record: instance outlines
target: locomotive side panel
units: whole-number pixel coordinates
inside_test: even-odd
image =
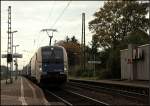
[[[31,62],[31,76],[32,78],[36,78],[36,66],[35,68],[36,64],[36,61],[35,63],[36,58],[36,54],[32,57]]]
[[[40,78],[42,70],[41,68],[42,66],[42,61],[41,52],[41,48],[39,48],[36,55],[36,62],[35,60],[36,64],[36,67],[35,65],[36,69],[36,79],[38,82],[39,84],[40,82]]]

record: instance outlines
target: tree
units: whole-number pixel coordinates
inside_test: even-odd
[[[70,41],[70,39],[67,35],[65,40],[67,41],[65,42],[68,42]]]
[[[125,39],[127,44],[132,44],[130,43],[134,44],[141,45],[149,43],[149,37],[147,33],[140,29],[136,29],[136,30],[130,33],[129,34],[126,38],[127,39]]]
[[[69,65],[69,66],[73,67],[71,66],[74,66],[78,64],[79,65],[80,64],[80,60],[81,56],[80,58],[81,52],[80,44],[79,44],[77,39],[74,37],[76,36],[74,36],[70,38],[67,36],[65,40],[58,41],[57,44],[58,45],[62,46],[66,49],[68,57]]]
[[[147,41],[145,40],[138,39],[138,42],[135,42],[136,38],[140,36],[141,38],[141,35],[137,35],[138,31],[137,29],[141,29],[145,31],[146,32],[150,23],[148,19],[146,19],[146,15],[148,11],[147,9],[148,5],[147,3],[143,3],[135,0],[133,1],[123,1],[125,0],[118,1],[114,1],[110,0],[106,2],[105,2],[103,7],[99,9],[99,11],[94,13],[95,19],[91,20],[89,23],[89,28],[93,33],[93,40],[95,40],[99,46],[104,48],[104,51],[107,50],[109,52],[102,52],[104,53],[100,55],[103,55],[108,58],[106,59],[101,56],[101,59],[105,59],[106,60],[102,60],[107,70],[111,73],[112,73],[112,77],[120,77],[120,49],[121,49],[127,46],[128,43],[142,43]],[[143,36],[142,36],[143,39],[147,38]],[[128,36],[130,32],[131,33],[130,36]],[[106,54],[106,55],[103,54],[107,53]]]
[[[71,39],[71,42],[76,43],[78,43],[78,41],[75,37],[74,35]]]
[[[99,8],[101,9],[99,11],[94,13],[95,19],[89,22],[89,29],[94,33],[93,37],[94,36],[97,38],[100,45],[100,46],[105,47],[112,47],[116,48],[117,45],[124,40],[124,38],[127,34],[128,33],[133,31],[137,28],[144,29],[142,30],[147,31],[149,23],[149,20],[145,17],[148,11],[147,9],[148,5],[145,3],[141,3],[137,1],[109,1],[104,4],[103,8]]]
[[[1,65],[0,68],[1,68],[0,75],[1,77],[0,78],[1,80],[7,78],[7,66]]]

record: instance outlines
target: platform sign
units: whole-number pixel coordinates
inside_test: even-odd
[[[13,53],[13,58],[22,58],[23,57],[22,54],[16,54],[18,53],[14,54]],[[7,54],[2,54],[2,58],[7,58]]]
[[[15,53],[17,54],[13,54],[13,58],[22,58],[23,57],[22,54],[19,54]]]
[[[2,58],[7,58],[7,54],[2,54]]]
[[[89,64],[101,64],[101,61],[88,61]]]

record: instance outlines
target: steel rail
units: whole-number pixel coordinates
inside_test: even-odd
[[[70,90],[64,90],[64,91],[74,95],[76,95],[88,100],[95,102],[93,103],[98,103],[98,105],[101,105],[108,106],[110,105],[106,103],[95,99],[81,94],[74,92]],[[74,105],[61,97],[52,92],[48,90],[46,90],[48,93],[54,96],[59,99],[64,103],[69,106],[73,106]]]
[[[148,95],[148,87],[144,86],[146,87],[142,87],[127,85],[116,84],[110,83],[100,82],[85,80],[81,80],[73,79],[69,79],[70,82],[77,82],[90,85],[96,85],[104,87],[105,87],[109,88],[107,87],[112,88],[118,89],[122,88],[126,90],[127,91],[129,91],[137,93],[144,94]]]
[[[116,94],[127,97],[134,99],[136,99],[138,98],[134,96],[139,96],[147,98],[149,96],[147,95],[137,93],[131,92],[120,90],[113,89],[104,87],[100,87],[98,86],[85,84],[77,82],[70,82],[67,84],[72,83],[73,85],[71,86],[77,86],[81,88],[92,89],[92,90],[95,89],[93,90],[102,92],[102,90],[108,93],[110,92],[114,94]]]
[[[52,92],[48,90],[46,90],[47,92],[59,99],[64,103],[69,106],[73,106],[74,105],[64,99],[58,96]]]
[[[82,95],[78,93],[74,92],[70,90],[66,90],[66,91],[74,94],[88,99],[101,104],[107,106],[109,106],[109,104],[95,99],[84,95]]]
[[[89,86],[97,88],[109,90],[123,92],[121,93],[126,93],[137,96],[148,96],[148,95],[141,93],[133,92],[126,90],[115,89],[110,87],[109,88],[107,87],[99,86],[86,83],[82,82],[83,81],[79,82],[81,81],[76,82],[72,81],[69,81],[69,83],[73,83],[78,84],[76,83],[81,84],[85,86]],[[119,87],[122,88],[124,87]]]

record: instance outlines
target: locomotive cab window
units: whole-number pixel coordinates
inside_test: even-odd
[[[54,48],[53,49],[49,48],[43,48],[42,51],[42,60],[43,62],[54,63],[54,64],[57,63],[63,63],[63,50],[62,49]]]

